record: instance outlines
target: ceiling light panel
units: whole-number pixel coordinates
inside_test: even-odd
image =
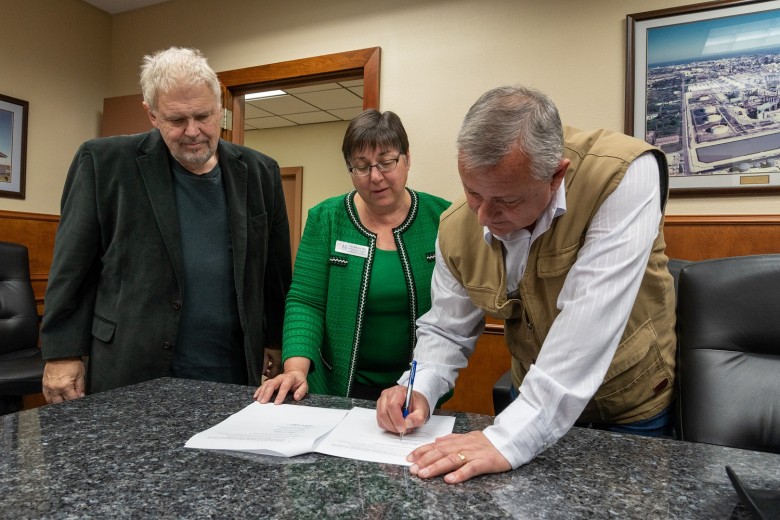
[[[297,125],[350,120],[363,111],[363,79],[308,85],[284,89],[285,94],[278,97],[250,99],[245,100],[245,130],[265,129]]]

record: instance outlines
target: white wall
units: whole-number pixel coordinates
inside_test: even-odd
[[[111,27],[112,21],[109,15],[79,0],[0,0],[0,93],[29,102],[25,201],[0,197],[0,209],[38,213],[59,214],[59,203],[67,169],[80,142],[98,135],[103,99],[109,90]]]
[[[627,14],[692,3],[668,0],[415,0],[333,0],[326,2],[311,0],[225,0],[217,4],[208,0],[177,0],[115,17],[111,83],[115,96],[133,92],[139,55],[173,44],[199,46],[219,71],[375,46],[382,47],[380,109],[397,111],[407,128],[414,153],[414,166],[410,175],[410,186],[452,199],[459,196],[454,146],[457,129],[468,107],[487,89],[501,84],[522,83],[544,90],[557,102],[565,123],[587,128],[623,130],[625,65],[625,18]],[[668,214],[757,214],[778,212],[780,197],[776,196],[687,199],[671,199]]]
[[[27,201],[0,201],[1,209],[58,213],[58,198],[68,164],[79,140],[97,133],[96,113],[103,97],[138,93],[137,69],[142,55],[172,45],[193,46],[202,49],[216,70],[222,71],[374,46],[382,47],[380,109],[397,111],[407,127],[414,156],[409,186],[451,198],[460,196],[453,143],[463,115],[476,98],[489,87],[521,82],[544,90],[558,103],[564,122],[586,128],[602,127],[623,130],[626,14],[689,4],[690,0],[544,0],[262,0],[176,0],[107,18],[79,0],[36,0],[32,2],[3,2],[3,27],[11,27],[12,37],[0,31],[0,57],[5,65],[0,80],[0,93],[31,100],[31,111],[60,109],[61,116],[33,120],[36,146],[29,153]],[[778,214],[780,195],[670,200],[668,214]],[[22,76],[12,81],[16,88],[7,93],[8,71]],[[63,23],[75,17],[87,19],[87,25]],[[106,69],[110,72],[110,85],[100,92]],[[70,84],[65,96],[58,93],[63,79]],[[110,47],[110,62],[105,59],[106,49]],[[48,78],[45,88],[37,78]]]
[[[333,122],[293,127],[249,131],[245,133],[245,144],[274,158],[283,167],[303,166],[302,221],[301,231],[303,230],[307,215],[306,210],[327,198],[347,192],[353,188],[351,177],[346,168],[341,149],[344,134],[349,122]]]

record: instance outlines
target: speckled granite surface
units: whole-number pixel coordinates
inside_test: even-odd
[[[669,440],[657,440],[576,428],[529,465],[508,473],[480,477],[458,486],[448,486],[440,479],[423,481],[409,475],[407,468],[311,454],[287,459],[248,454],[184,449],[187,438],[219,422],[249,404],[255,388],[171,379],[162,379],[69,402],[0,417],[0,518],[31,518],[368,518],[407,519],[426,518],[514,518],[533,519],[622,518],[733,519],[748,518],[726,476],[724,465],[731,465],[747,486],[780,489],[780,456]],[[492,417],[457,413],[456,431],[479,429],[491,423]],[[342,408],[370,403],[332,397],[308,396],[304,404]]]

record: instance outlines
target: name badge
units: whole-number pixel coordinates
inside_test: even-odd
[[[345,242],[337,239],[335,248],[336,252],[343,253],[348,255],[357,256],[364,258],[368,257],[369,248],[367,246]]]

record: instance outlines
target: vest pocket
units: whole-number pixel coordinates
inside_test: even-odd
[[[569,271],[576,261],[578,253],[580,249],[580,243],[559,250],[540,252],[538,256],[536,264],[537,274],[540,278],[547,278],[565,275]]]
[[[630,337],[620,344],[602,385],[594,397],[600,417],[590,420],[611,422],[620,421],[628,421],[656,406],[652,402],[656,396],[671,391],[674,376],[664,362],[655,332],[649,320]]]

